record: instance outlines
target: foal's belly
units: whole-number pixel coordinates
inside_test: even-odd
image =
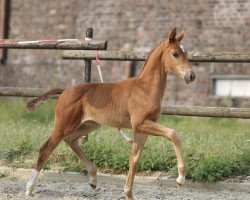
[[[105,110],[100,110],[88,109],[87,113],[86,111],[84,112],[83,121],[91,120],[97,122],[98,124],[105,125],[116,128],[120,129],[125,128],[131,128],[131,124],[130,117],[129,113],[123,112],[114,112],[116,111],[110,112],[105,112]]]

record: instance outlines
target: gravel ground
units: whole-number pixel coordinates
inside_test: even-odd
[[[115,183],[114,184],[108,183],[102,183],[98,186],[96,190],[91,189],[88,183],[73,182],[65,181],[49,181],[39,180],[36,187],[34,192],[34,196],[26,198],[25,195],[25,189],[26,181],[6,177],[0,179],[0,200],[7,200],[11,199],[20,200],[27,199],[34,200],[74,200],[103,199],[107,200],[112,199],[116,200],[121,199],[125,199],[123,193],[123,185]],[[156,200],[154,199],[189,200],[200,200],[198,199],[207,200],[250,200],[250,192],[238,192],[226,190],[211,190],[188,188],[181,188],[158,186],[148,186],[135,184],[134,194],[135,200],[139,199]]]

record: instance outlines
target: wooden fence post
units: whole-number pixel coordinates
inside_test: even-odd
[[[89,59],[87,60],[85,60],[85,75],[84,79],[86,83],[92,82],[91,81],[91,60]],[[87,28],[86,31],[86,35],[85,40],[88,41],[93,39],[93,28]]]
[[[93,62],[89,59],[87,60],[85,60],[85,70],[84,74],[85,72],[84,81],[86,83],[90,83],[91,81],[91,62]],[[93,40],[93,28],[87,28],[86,31],[86,35],[85,39],[86,41]],[[88,135],[85,137],[83,137],[81,143],[83,143],[87,141],[88,141]]]
[[[8,25],[9,27],[10,10],[10,4],[11,2],[7,0],[0,0],[0,40],[2,40],[8,38],[9,29]],[[6,61],[7,57],[7,49],[0,49],[0,61],[3,65]]]

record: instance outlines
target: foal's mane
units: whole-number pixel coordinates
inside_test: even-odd
[[[151,55],[162,43],[166,41],[166,39],[162,39],[164,40],[160,41],[158,45],[149,52],[147,59],[146,59],[140,73],[141,75],[143,71]]]

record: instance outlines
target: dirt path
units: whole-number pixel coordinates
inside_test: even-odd
[[[61,181],[57,182],[40,180],[38,183],[33,196],[28,198],[25,197],[25,189],[26,181],[22,180],[16,180],[8,178],[2,178],[0,181],[0,199],[3,200],[15,199],[16,200],[28,199],[37,200],[74,200],[97,199],[113,200],[124,199],[123,190],[123,185],[119,184],[101,183],[96,190],[91,189],[87,182],[83,183],[68,181]],[[151,200],[155,199],[188,200],[199,200],[197,199],[206,200],[210,199],[219,200],[250,200],[250,192],[235,192],[223,190],[218,191],[210,190],[199,189],[181,188],[158,186],[154,186],[136,185],[134,192],[135,199],[146,199]]]
[[[88,176],[81,173],[69,172],[65,173],[54,171],[47,171],[41,172],[37,185],[34,192],[34,196],[27,198],[25,196],[25,188],[27,180],[30,176],[30,169],[15,169],[4,167],[0,167],[0,173],[5,174],[6,177],[0,179],[0,200],[7,200],[11,199],[18,200],[28,199],[33,200],[90,200],[88,199],[113,200],[124,199],[123,186],[125,183],[126,176],[122,175],[118,175],[98,174],[98,181],[99,185],[95,191],[88,185]],[[153,200],[159,199],[180,200],[250,200],[250,177],[248,177],[244,180],[233,180],[233,182],[219,182],[215,184],[205,184],[195,183],[188,181],[185,187],[179,188],[175,187],[175,180],[164,177],[147,177],[144,176],[140,177],[136,177],[135,182],[134,196],[136,200],[138,199]]]

